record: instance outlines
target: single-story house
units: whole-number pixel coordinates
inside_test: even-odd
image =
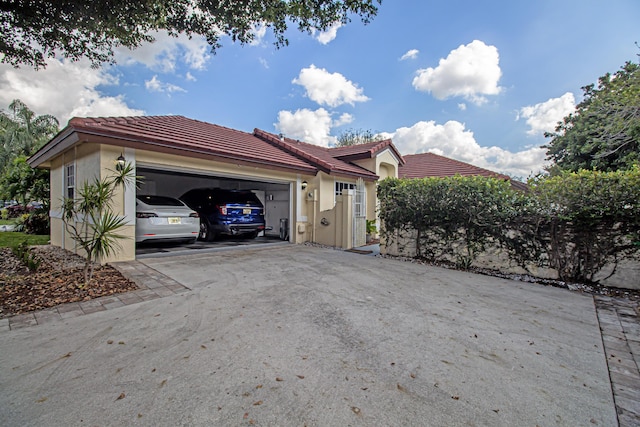
[[[180,116],[136,116],[101,118],[74,118],[50,141],[28,160],[30,166],[50,169],[51,201],[51,244],[75,251],[77,246],[65,231],[60,206],[64,197],[73,197],[76,188],[84,182],[109,176],[120,156],[135,167],[136,175],[144,178],[139,188],[126,188],[115,195],[114,211],[125,218],[126,226],[119,232],[129,238],[120,241],[122,249],[102,262],[135,260],[135,219],[136,193],[178,197],[191,188],[214,187],[252,190],[264,203],[266,225],[278,233],[284,223],[284,236],[293,243],[314,242],[344,248],[356,247],[365,244],[366,220],[376,219],[376,182],[387,177],[396,177],[404,159],[390,140],[339,148],[326,148],[298,141],[258,129],[248,133]]]
[[[125,188],[117,193],[114,202],[114,211],[125,218],[126,226],[119,232],[129,238],[120,241],[122,249],[102,262],[135,260],[135,225],[136,193],[179,197],[189,189],[203,187],[216,187],[253,191],[264,204],[266,225],[271,232],[293,243],[313,242],[347,249],[365,245],[366,220],[376,220],[376,182],[388,177],[419,178],[434,176],[473,175],[489,176],[509,180],[508,176],[431,153],[402,156],[390,139],[352,146],[327,148],[295,140],[257,129],[249,133],[179,116],[133,116],[100,118],[73,118],[59,133],[28,160],[30,166],[50,169],[51,201],[51,244],[76,252],[76,244],[65,231],[62,215],[61,204],[64,197],[73,197],[77,187],[84,182],[108,177],[115,168],[117,160],[122,157],[135,167],[136,175],[143,178],[137,188]]]

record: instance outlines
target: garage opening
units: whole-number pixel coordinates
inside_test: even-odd
[[[141,178],[136,192],[140,195],[149,195],[179,198],[189,190],[199,188],[220,188],[228,190],[241,190],[250,191],[255,194],[264,207],[265,230],[259,233],[254,242],[247,240],[238,243],[238,239],[222,238],[210,243],[198,241],[195,245],[181,245],[193,249],[217,245],[258,244],[268,241],[290,241],[290,216],[292,211],[291,202],[291,182],[273,182],[226,176],[212,174],[208,175],[186,171],[175,171],[137,165],[136,174]],[[170,252],[181,248],[174,242],[165,243],[159,242],[152,244],[147,242],[136,246],[136,256],[159,251],[164,252]]]

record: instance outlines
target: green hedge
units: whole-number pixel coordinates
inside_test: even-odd
[[[386,179],[377,187],[380,203],[381,233],[387,241],[392,241],[397,231],[416,231],[416,255],[423,258],[438,259],[446,256],[455,258],[461,266],[468,266],[489,246],[498,246],[506,250],[512,260],[524,267],[532,264],[556,269],[561,279],[569,281],[592,281],[595,274],[607,263],[638,254],[640,249],[640,169],[623,172],[609,172],[583,171],[530,180],[528,192],[514,190],[507,181],[483,177],[460,177],[413,179]]]

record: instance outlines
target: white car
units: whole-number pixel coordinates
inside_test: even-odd
[[[200,227],[198,214],[178,199],[169,197],[153,195],[137,195],[136,199],[136,242],[172,240],[186,240],[194,243],[198,236]]]

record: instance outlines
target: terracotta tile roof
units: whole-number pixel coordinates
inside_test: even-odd
[[[399,167],[399,177],[404,178],[444,177],[459,175],[464,176],[480,176],[495,177],[509,180],[508,176],[469,164],[432,153],[420,153],[422,154],[404,155],[405,163]]]
[[[326,173],[358,177],[371,180],[378,180],[378,175],[352,163],[342,160],[334,155],[336,148],[328,148],[295,140],[288,138],[280,138],[274,134],[258,129],[254,129],[254,135],[268,142],[313,164]]]
[[[377,154],[386,149],[390,149],[399,160],[400,164],[405,164],[402,155],[398,152],[396,147],[393,144],[391,139],[387,139],[380,141],[374,141],[369,143],[353,145],[351,146],[330,148],[332,155],[336,158],[353,160],[358,159],[372,158]]]
[[[119,146],[166,152],[204,158],[212,158],[224,161],[236,161],[273,168],[281,168],[315,175],[320,170],[330,174],[374,180],[379,179],[376,174],[349,161],[354,159],[372,158],[378,153],[387,148],[393,151],[402,164],[402,157],[390,140],[375,142],[358,146],[338,148],[327,148],[286,138],[282,139],[273,134],[257,129],[252,134],[180,116],[133,116],[125,117],[73,118],[61,132],[29,159],[30,164],[35,167],[46,162],[79,141],[91,141]]]
[[[316,173],[316,168],[307,162],[268,143],[252,134],[180,116],[139,116],[135,117],[87,118],[72,118],[67,126],[79,133],[101,136],[165,148],[208,155],[227,160],[239,160],[264,165],[277,166],[312,173]]]
[[[527,184],[511,179],[508,175],[501,174],[463,162],[432,153],[420,153],[422,154],[404,155],[405,164],[400,166],[398,173],[400,178],[446,177],[458,175],[465,176],[480,176],[493,177],[509,181],[514,189],[524,191],[528,190]]]

